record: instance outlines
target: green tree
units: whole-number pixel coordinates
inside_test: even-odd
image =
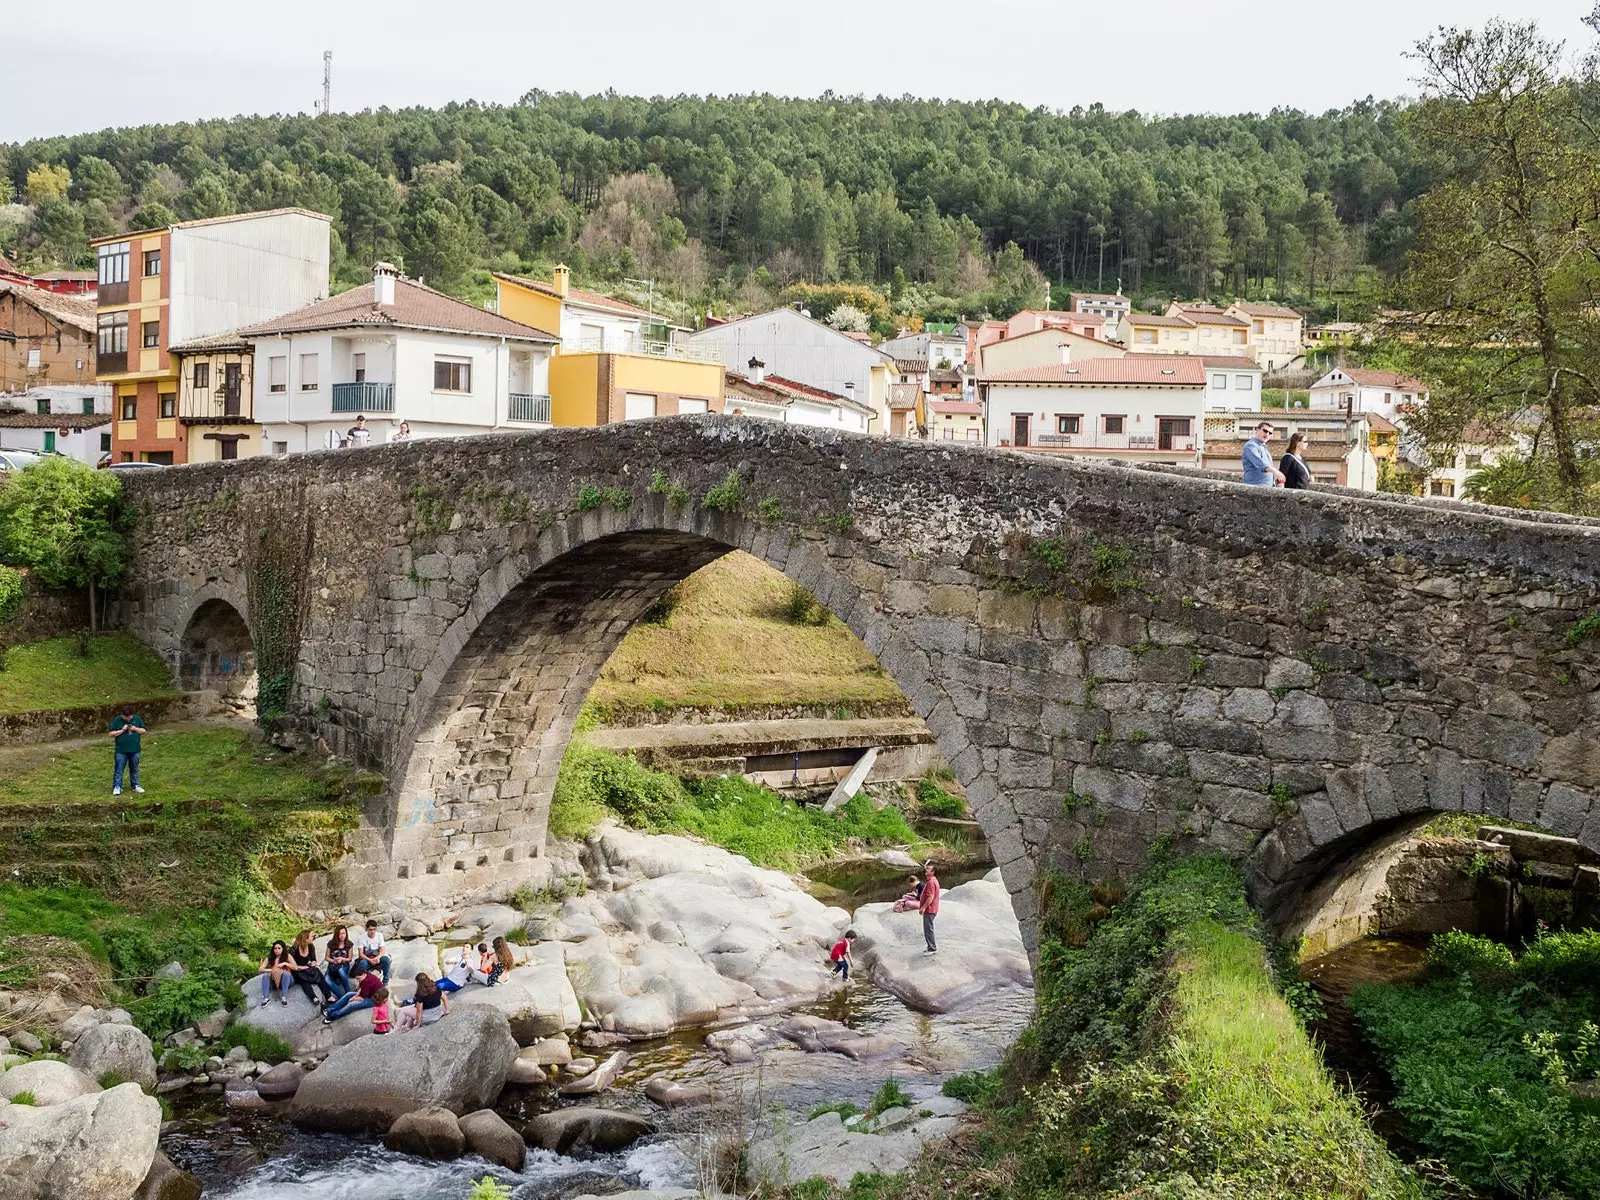
[[[129,228],[133,230],[151,230],[164,228],[177,222],[177,216],[165,203],[153,202],[143,205],[129,217]]]
[[[235,202],[229,186],[217,172],[208,171],[198,176],[177,201],[185,219],[199,219],[229,215],[235,211]]]
[[[71,174],[64,165],[44,163],[27,171],[24,193],[29,203],[36,205],[48,201],[65,199],[71,182]]]
[[[97,627],[96,590],[118,584],[125,567],[127,551],[120,500],[121,484],[114,472],[99,472],[77,461],[58,456],[48,458],[11,475],[0,489],[0,562],[32,571],[46,586],[88,588],[90,628]]]
[[[401,239],[407,273],[440,290],[448,292],[460,287],[473,261],[473,248],[471,234],[456,205],[430,187],[414,187],[407,199],[402,220]]]
[[[72,174],[71,194],[74,199],[85,202],[97,200],[109,205],[123,199],[127,193],[127,189],[121,177],[110,163],[93,155],[87,155],[79,159],[76,167]]]

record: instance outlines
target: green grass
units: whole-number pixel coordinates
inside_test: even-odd
[[[798,624],[791,613],[792,583],[783,575],[744,552],[733,552],[697,571],[676,587],[674,601],[664,619],[635,626],[608,660],[592,692],[590,704],[608,719],[628,710],[656,710],[690,706],[735,710],[767,706],[850,707],[872,711],[908,712],[905,698],[863,644],[837,619],[824,613]]]
[[[295,1058],[292,1045],[281,1037],[268,1031],[249,1026],[234,1024],[225,1029],[220,1042],[224,1048],[243,1046],[247,1049],[252,1060],[261,1063],[278,1063]]]
[[[6,656],[6,668],[0,672],[0,715],[150,699],[174,694],[170,670],[160,658],[129,634],[108,632],[89,639],[89,656],[78,655],[78,637],[63,637],[11,647]]]
[[[875,1116],[896,1107],[909,1108],[913,1101],[897,1080],[890,1078],[877,1089],[871,1100],[868,1113]]]
[[[842,1120],[861,1114],[862,1110],[855,1104],[847,1100],[841,1100],[817,1105],[807,1114],[807,1121],[811,1120],[830,1112],[838,1113]]]
[[[918,806],[922,814],[932,817],[958,819],[968,815],[964,799],[947,791],[931,778],[925,778],[917,782]]]

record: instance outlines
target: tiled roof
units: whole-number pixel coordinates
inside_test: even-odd
[[[1073,293],[1070,298],[1072,302],[1085,302],[1099,304],[1126,304],[1131,303],[1126,296],[1111,294],[1079,293]]]
[[[61,413],[40,414],[35,413],[0,414],[0,428],[35,429],[88,429],[111,423],[112,417],[108,414]]]
[[[395,279],[395,303],[379,306],[373,302],[374,283],[369,283],[266,322],[242,328],[237,333],[245,337],[356,327],[406,328],[554,343],[560,341],[556,335],[528,326],[448,296],[403,277]]]
[[[632,316],[651,317],[656,316],[645,309],[626,301],[576,288],[570,286],[564,298],[553,283],[495,272],[493,278],[507,281],[575,305],[610,311]]]
[[[962,415],[982,415],[982,405],[975,402],[932,400],[929,406],[934,413]]]
[[[1341,441],[1323,441],[1307,439],[1303,442],[1303,457],[1319,461],[1341,462],[1347,455],[1348,445]],[[1236,439],[1208,440],[1205,444],[1205,454],[1218,456],[1241,455],[1247,438],[1241,437]],[[1287,438],[1275,437],[1268,445],[1274,459],[1281,457],[1287,446]]]
[[[1277,305],[1245,303],[1241,302],[1233,305],[1234,309],[1253,317],[1300,319],[1302,314],[1291,308]]]
[[[85,297],[60,294],[8,282],[0,282],[0,294],[11,292],[28,304],[60,322],[91,334],[96,330],[96,302]]]
[[[867,411],[864,406],[843,396],[825,391],[779,376],[768,374],[760,384],[730,370],[726,372],[725,389],[729,396],[739,396],[761,403],[783,406],[798,400],[835,407],[847,406]]]
[[[1199,356],[1207,368],[1260,371],[1260,366],[1252,359],[1241,356]]]
[[[1204,314],[1221,314],[1224,310],[1219,306],[1205,302],[1186,302],[1175,305],[1183,315]]]
[[[1130,313],[1123,319],[1129,324],[1135,326],[1165,327],[1174,328],[1193,328],[1195,323],[1183,317],[1172,317],[1160,315],[1137,313]]]
[[[1365,413],[1366,420],[1371,431],[1377,433],[1387,433],[1398,432],[1398,427],[1378,413]]]
[[[887,401],[889,407],[896,409],[910,409],[914,408],[921,390],[920,386],[916,384],[897,384],[889,385]]]
[[[1110,384],[1136,385],[1204,386],[1204,365],[1198,357],[1167,355],[1132,355],[1127,357],[1086,359],[1075,362],[1048,364],[987,377],[987,383]]]
[[[170,347],[168,352],[176,354],[195,354],[226,351],[247,351],[251,349],[250,341],[237,331],[229,331],[193,340]]]
[[[1185,310],[1182,315],[1195,325],[1206,325],[1248,328],[1249,323],[1244,319],[1221,312],[1208,309],[1202,310]]]
[[[903,373],[920,374],[928,371],[928,365],[925,359],[907,358],[895,357],[895,366]]]
[[[1405,391],[1418,391],[1425,390],[1424,386],[1419,380],[1394,371],[1373,370],[1360,368],[1341,368],[1344,374],[1361,386],[1388,388]]]
[[[942,369],[934,368],[929,373],[930,382],[937,383],[954,383],[959,384],[963,378],[962,373],[955,369]]]

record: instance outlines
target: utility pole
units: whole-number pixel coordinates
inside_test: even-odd
[[[331,72],[332,50],[325,50],[323,54],[324,71],[323,78],[323,92],[321,104],[321,111],[324,116],[331,112]]]

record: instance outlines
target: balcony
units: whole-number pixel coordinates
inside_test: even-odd
[[[371,412],[394,413],[393,383],[358,382],[353,383],[336,383],[332,385],[332,411],[336,413],[356,413]]]
[[[551,420],[551,396],[544,394],[514,393],[509,393],[509,420],[543,423],[548,424]]]
[[[625,354],[719,364],[723,363],[723,350],[719,347],[690,345],[681,343],[660,341],[646,341],[624,345],[621,339],[614,337],[609,339],[601,335],[591,335],[571,340],[565,344],[565,353],[600,353]]]
[[[1041,448],[1065,449],[1120,450],[1148,452],[1194,452],[1196,439],[1191,435],[1179,434],[1144,435],[1101,433],[1046,433],[1033,435],[1032,444]]]

